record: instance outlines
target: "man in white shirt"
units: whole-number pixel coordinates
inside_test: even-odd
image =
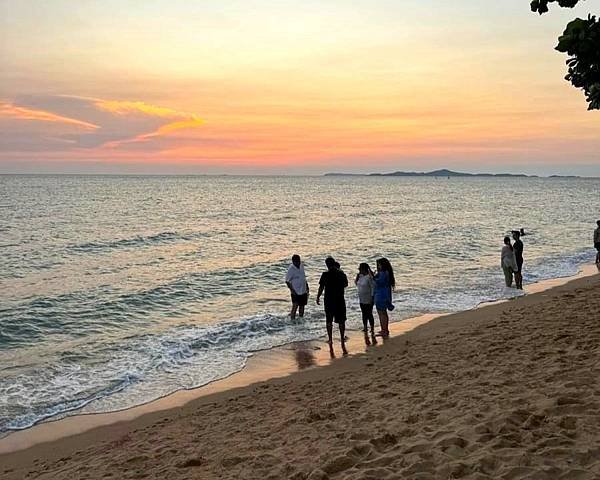
[[[304,309],[307,304],[309,289],[304,270],[304,268],[299,255],[296,254],[292,256],[292,263],[290,266],[286,275],[285,281],[291,293],[292,307],[290,315],[291,319],[294,321],[297,309],[301,318],[304,314]]]

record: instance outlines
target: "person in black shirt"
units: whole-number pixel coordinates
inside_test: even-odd
[[[513,231],[512,234],[514,240],[513,247],[516,261],[518,269],[514,274],[516,286],[517,289],[523,289],[522,280],[523,280],[522,273],[522,268],[524,261],[523,256],[523,252],[524,246],[522,241],[520,240],[521,234],[519,231]]]
[[[320,298],[324,291],[324,306],[328,338],[328,342],[331,349],[333,344],[332,336],[333,326],[333,322],[337,323],[340,331],[342,351],[346,355],[345,338],[346,307],[344,295],[344,290],[348,285],[348,281],[344,272],[340,270],[339,265],[332,257],[328,257],[325,261],[328,270],[322,273],[319,284],[319,287],[315,303],[320,304]]]
[[[595,229],[593,238],[594,242],[594,247],[596,248],[597,252],[596,259],[595,263],[596,263],[598,269],[600,270],[600,220],[598,220],[597,223],[598,228]]]

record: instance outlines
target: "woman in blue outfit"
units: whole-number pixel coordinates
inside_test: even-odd
[[[395,287],[395,279],[392,266],[387,258],[380,258],[377,262],[377,272],[374,277],[375,284],[374,295],[374,300],[381,326],[381,336],[385,337],[389,336],[389,321],[388,310],[393,310],[394,306],[392,303],[392,292]]]

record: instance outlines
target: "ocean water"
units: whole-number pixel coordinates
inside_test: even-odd
[[[512,229],[525,227],[525,282],[575,274],[582,263],[594,260],[591,239],[595,221],[600,215],[600,179],[314,177],[93,176],[0,176],[0,433],[26,428],[43,420],[71,414],[111,411],[131,407],[182,389],[194,388],[241,370],[251,353],[294,341],[323,337],[324,329],[323,311],[313,301],[325,256],[334,255],[352,280],[359,262],[387,256],[394,265],[398,284],[392,321],[430,312],[450,312],[471,308],[482,302],[516,294],[504,287],[498,259],[503,236]],[[292,253],[302,254],[313,296],[304,319],[288,319],[288,293],[283,280]],[[362,326],[354,287],[347,291],[350,329]]]

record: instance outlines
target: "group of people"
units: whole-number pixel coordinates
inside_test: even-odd
[[[512,231],[512,237],[515,243],[511,243],[511,239],[508,235],[504,237],[504,245],[501,251],[501,267],[504,273],[505,281],[507,287],[512,287],[513,283],[513,274],[514,276],[514,282],[517,289],[523,289],[523,280],[522,271],[524,260],[523,256],[524,246],[520,236],[525,234],[524,229]]]
[[[389,336],[389,311],[393,310],[392,293],[395,287],[395,279],[392,266],[387,258],[379,258],[376,263],[376,272],[373,272],[367,263],[360,263],[355,279],[365,335],[370,331],[374,340],[375,321],[372,309],[377,309],[381,329],[379,335],[383,337]],[[324,307],[329,346],[333,346],[333,323],[337,323],[339,327],[342,349],[346,354],[345,339],[346,308],[345,290],[348,286],[348,278],[337,261],[332,257],[326,257],[325,264],[327,269],[320,277],[316,303],[320,305],[320,299],[324,294]],[[520,237],[525,235],[524,228],[512,231],[512,243],[509,236],[504,237],[504,245],[501,251],[501,265],[507,287],[512,287],[514,281],[516,289],[523,289],[524,244]],[[290,291],[292,304],[290,315],[293,320],[297,314],[302,317],[309,298],[309,287],[300,255],[294,254],[285,279],[286,284]],[[600,220],[598,220],[593,239],[597,252],[595,263],[600,271]]]
[[[373,339],[375,335],[375,322],[373,314],[373,308],[377,310],[381,328],[379,335],[385,338],[389,336],[389,318],[388,311],[395,309],[392,300],[392,292],[395,287],[395,279],[393,269],[388,259],[381,258],[377,260],[375,274],[367,263],[361,263],[355,279],[365,335],[369,328]],[[333,323],[338,323],[340,334],[342,351],[346,355],[345,336],[346,311],[345,290],[348,286],[348,278],[341,268],[340,264],[332,257],[327,257],[325,263],[327,270],[322,273],[316,298],[316,302],[319,306],[321,298],[324,295],[324,307],[329,346],[333,346]],[[285,281],[291,293],[292,307],[290,315],[293,320],[297,313],[303,317],[305,307],[308,301],[309,287],[300,255],[292,255],[292,264],[289,266]]]

